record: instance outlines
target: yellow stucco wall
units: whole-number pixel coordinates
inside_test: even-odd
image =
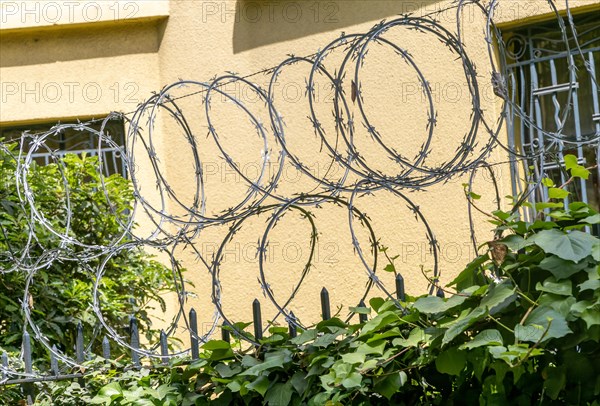
[[[3,16],[0,32],[0,81],[3,85],[0,124],[45,121],[70,117],[99,117],[113,110],[130,111],[153,91],[180,78],[203,81],[227,71],[247,74],[278,65],[288,54],[309,55],[338,37],[340,33],[366,32],[375,22],[413,11],[419,16],[443,10],[451,1],[374,0],[354,1],[207,1],[173,0],[167,2],[137,1],[139,14],[114,19],[114,9],[124,10],[128,2],[101,1],[105,18],[88,22],[84,18],[34,23],[13,12],[12,2],[2,1],[2,11],[11,10],[10,18]],[[424,139],[427,117],[424,102],[415,73],[389,50],[373,48],[362,74],[368,114],[389,145],[414,156]],[[319,233],[318,255],[291,309],[307,324],[319,320],[319,292],[324,285],[329,289],[333,307],[356,305],[368,279],[350,242],[347,210],[327,206],[313,210]],[[388,37],[410,52],[432,87],[438,118],[430,162],[439,164],[452,157],[470,124],[471,102],[461,63],[442,44],[421,33],[399,28],[391,31]],[[383,192],[359,198],[355,204],[369,214],[379,241],[398,257],[395,264],[405,277],[408,294],[422,294],[427,284],[420,267],[431,268],[432,260],[424,230],[402,200]],[[441,284],[445,284],[475,256],[469,240],[467,205],[461,184],[468,179],[463,176],[421,192],[407,193],[428,221],[440,245]],[[251,320],[251,300],[262,296],[257,281],[256,241],[263,236],[267,215],[250,219],[229,246],[221,271],[223,309],[235,321]],[[275,94],[278,108],[285,118],[288,146],[310,167],[322,175],[329,162],[311,128],[305,89],[306,66],[287,69]],[[200,96],[185,98],[180,103],[197,138],[206,176],[207,213],[216,213],[237,203],[247,187],[225,164],[215,144],[209,139]],[[294,213],[285,217],[272,234],[267,275],[277,298],[289,293],[299,277],[309,251],[310,228]],[[216,96],[212,105],[213,121],[229,154],[251,177],[260,161],[262,144],[248,120],[232,106]],[[177,127],[166,118],[158,123],[156,150],[169,183],[183,201],[190,202],[194,193],[193,162],[188,144]],[[462,17],[467,53],[478,69],[484,113],[493,125],[501,107],[491,88],[487,45],[482,36],[485,22],[476,7],[467,7]],[[205,327],[212,317],[211,279],[206,268],[187,250],[174,250],[195,286],[185,309],[195,306]],[[510,25],[551,13],[545,0],[503,0],[496,13],[499,22]],[[395,166],[363,132],[355,142],[370,164],[386,173],[394,174]],[[329,83],[317,79],[319,94],[315,107],[328,131],[333,132]],[[224,226],[209,228],[193,241],[202,253],[210,256],[228,231]],[[287,167],[278,193],[308,192],[316,185]],[[226,87],[267,123],[268,118],[264,107],[244,85]],[[493,209],[493,186],[488,177],[478,176],[475,190],[483,196],[480,205],[485,210]],[[144,184],[144,188],[152,197],[153,173],[142,158],[136,176]],[[511,194],[509,166],[499,166],[500,196]],[[491,227],[482,216],[476,216],[479,242],[491,240]],[[455,10],[439,14],[441,25],[452,31],[456,30]],[[598,7],[600,0],[570,0],[572,9]],[[497,147],[489,162],[506,161],[506,153]],[[391,274],[380,275],[391,291],[395,290]],[[263,298],[264,320],[274,309]],[[251,78],[259,85],[267,85],[265,74]],[[340,61],[338,52],[329,59],[331,70]],[[174,90],[173,95],[182,95],[191,89]],[[480,145],[488,141],[482,128]],[[367,244],[363,231],[358,236]],[[178,307],[172,299],[170,309]]]

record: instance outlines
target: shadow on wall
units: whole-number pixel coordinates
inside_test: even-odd
[[[321,0],[269,0],[265,1],[247,0],[236,0],[235,12],[228,1],[203,2],[204,16],[220,16],[225,22],[235,18],[233,41],[234,54],[258,47],[328,31],[341,31],[343,28],[367,22],[380,20],[420,10],[424,13],[439,11],[447,1],[439,0],[339,0],[335,1]]]
[[[166,22],[165,18],[133,22],[129,21],[114,23],[98,23],[90,26],[56,27],[51,27],[39,30],[8,33],[0,35],[0,67],[24,66],[87,59],[103,58],[133,54],[156,53],[159,49]]]

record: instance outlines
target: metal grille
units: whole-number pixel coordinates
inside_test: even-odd
[[[537,161],[523,161],[522,166],[515,162],[512,166],[513,192],[516,196],[529,186],[523,180],[528,172],[533,171],[537,179],[545,175],[549,177],[558,185],[565,185],[571,194],[564,203],[577,200],[587,202],[596,209],[600,208],[600,170],[597,166],[600,149],[598,142],[592,139],[600,135],[599,73],[600,69],[600,14],[576,17],[577,32],[570,29],[563,33],[556,20],[545,24],[539,24],[507,32],[503,35],[507,50],[506,61],[507,65],[509,96],[513,104],[508,110],[509,143],[526,156],[535,156],[534,152],[545,151]],[[588,180],[579,179],[570,182],[569,176],[564,167],[564,156],[568,154],[576,155],[580,164],[592,169]],[[546,192],[540,188],[530,196],[533,203],[547,200]]]
[[[81,155],[85,153],[88,156],[97,156],[100,149],[102,155],[103,171],[104,175],[109,176],[116,173],[127,176],[126,166],[122,158],[124,151],[124,123],[122,119],[112,119],[105,122],[103,130],[119,147],[103,142],[99,149],[98,137],[89,131],[79,131],[75,128],[65,128],[54,137],[47,139],[45,143],[47,147],[44,151],[38,148],[38,152],[32,154],[33,159],[40,165],[47,165],[70,153]],[[6,127],[0,127],[0,139],[7,141],[21,142],[21,135],[25,132],[32,134],[40,133],[49,131],[57,122],[50,124],[43,124]],[[101,130],[102,122],[98,122],[87,125],[97,131]],[[28,153],[29,147],[25,141],[23,151]],[[67,122],[63,124],[76,124],[76,122],[71,123]]]

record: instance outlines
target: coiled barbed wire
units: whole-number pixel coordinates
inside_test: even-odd
[[[343,34],[312,55],[303,57],[291,55],[277,66],[259,72],[267,76],[267,88],[250,81],[255,74],[243,76],[229,73],[206,82],[181,80],[164,87],[130,113],[113,113],[101,121],[100,130],[90,127],[94,120],[77,124],[58,124],[44,133],[22,135],[17,156],[1,143],[2,152],[17,161],[15,176],[21,211],[28,216],[29,236],[24,247],[9,247],[0,273],[21,272],[25,275],[22,309],[28,324],[25,328],[56,357],[69,366],[79,366],[78,362],[67,354],[55,349],[34,321],[27,300],[36,272],[57,261],[78,261],[94,278],[92,308],[103,331],[119,345],[147,357],[161,357],[155,344],[148,349],[134,348],[105,321],[100,302],[100,284],[107,262],[121,251],[141,247],[150,247],[158,250],[171,260],[179,307],[167,332],[172,335],[181,319],[189,330],[189,323],[184,310],[187,294],[176,253],[183,247],[190,248],[212,280],[211,300],[215,307],[211,329],[196,339],[206,342],[222,320],[247,341],[255,342],[236,327],[222,305],[221,267],[227,246],[245,222],[262,214],[269,215],[263,234],[258,239],[258,267],[260,288],[278,311],[269,319],[272,324],[280,317],[304,329],[305,325],[297,315],[292,317],[289,307],[311,269],[318,232],[312,209],[332,205],[347,210],[351,246],[362,264],[368,279],[362,299],[374,288],[402,307],[377,274],[379,244],[374,227],[357,200],[360,195],[386,194],[404,203],[423,227],[433,259],[432,280],[439,279],[439,247],[433,228],[408,193],[427,189],[459,176],[469,176],[468,197],[478,170],[490,171],[499,209],[500,199],[497,182],[488,159],[494,148],[499,147],[508,153],[510,162],[534,162],[542,167],[548,151],[566,145],[596,145],[600,137],[598,133],[584,139],[564,134],[565,123],[573,112],[571,103],[561,106],[557,129],[544,129],[511,94],[517,85],[506,66],[507,47],[493,19],[501,1],[457,0],[445,9],[420,16],[409,14],[379,23],[365,33]],[[69,186],[58,153],[47,146],[47,141],[69,129],[87,133],[97,140],[98,174],[107,201],[111,207],[103,170],[103,147],[119,150],[133,186],[134,196],[133,209],[124,217],[121,213],[111,212],[123,232],[104,245],[91,245],[76,239],[69,230],[75,214],[71,208]],[[426,126],[419,150],[413,157],[389,144],[370,116],[363,70],[371,49],[389,49],[416,74],[425,99]],[[440,163],[428,164],[435,141],[444,136],[437,133],[438,111],[426,73],[412,54],[391,34],[404,29],[423,35],[423,40],[440,41],[462,66],[469,94],[471,112],[467,130],[452,154]],[[270,234],[286,213],[296,211],[311,225],[310,254],[299,279],[287,297],[277,298],[264,269]],[[309,69],[306,79],[307,118],[327,160],[325,175],[315,174],[294,148],[275,91],[282,75],[294,65]],[[250,178],[236,162],[224,142],[225,130],[219,129],[211,107],[218,96],[243,113],[261,141],[258,176]],[[245,194],[232,206],[210,211],[207,207],[208,196],[200,137],[191,122],[202,114],[209,138],[223,161],[247,186]],[[57,165],[65,188],[65,224],[58,230],[39,208],[28,177],[36,152],[47,151]],[[192,180],[193,190],[185,200],[169,182],[159,157],[157,143],[165,137],[162,121],[171,120],[188,145],[193,172],[184,174]],[[485,24],[484,36],[491,72],[479,72],[466,49],[462,15],[468,6],[480,11]],[[572,54],[584,57],[569,4],[566,0],[567,23],[561,16],[556,0],[547,0],[548,10],[555,18],[568,54],[568,71],[574,78],[578,75]],[[524,149],[505,143],[501,136],[509,111],[521,120],[525,127],[551,141]],[[229,230],[210,259],[194,243],[195,238],[209,228],[223,226]],[[316,85],[318,78],[326,81],[332,89],[332,110],[334,134],[326,129],[327,120],[317,106]],[[285,182],[283,172],[287,164],[315,183],[311,189],[290,194],[279,192]],[[381,154],[377,159],[395,164],[393,173],[386,173],[364,155],[358,144],[361,137],[370,139]],[[499,115],[485,110],[482,104],[482,80],[492,82],[502,105]],[[117,118],[127,123],[126,147],[119,146],[104,130],[107,123]],[[262,106],[259,113],[225,87],[230,84],[238,84],[250,90]],[[158,199],[147,197],[138,169],[142,165],[152,167]],[[30,248],[39,242],[34,224],[52,234],[56,243],[36,256]],[[446,29],[435,16],[451,10],[456,11],[456,32]],[[193,96],[201,97],[202,113],[187,111],[184,105]],[[473,202],[469,198],[470,237],[476,253],[478,249],[472,212]],[[134,227],[134,220],[141,215],[148,221],[144,234]],[[1,368],[6,376],[36,376],[18,370]],[[368,234],[368,244],[359,240],[358,225]],[[537,173],[530,181],[535,186],[545,174]],[[598,89],[591,66],[585,62],[585,67]],[[100,265],[94,270],[87,264],[100,257]],[[572,100],[574,89],[569,84],[567,100]],[[174,94],[181,89],[188,90],[183,96]],[[428,293],[433,294],[435,286],[431,282]],[[501,55],[498,68],[495,53]],[[277,169],[269,174],[272,164]],[[172,356],[186,353],[185,349]]]

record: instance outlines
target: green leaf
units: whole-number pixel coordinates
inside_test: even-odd
[[[591,279],[587,281],[578,285],[580,292],[582,292],[588,290],[597,291],[600,287],[600,280],[596,279]]]
[[[486,306],[491,314],[498,310],[502,308],[516,300],[515,288],[508,282],[506,282],[496,285],[492,285],[488,291],[484,296],[481,302],[481,306]]]
[[[534,242],[529,239],[525,239],[518,235],[510,235],[499,241],[499,242],[505,245],[512,251],[517,251],[534,244]]]
[[[385,300],[384,299],[379,297],[376,297],[369,300],[369,303],[371,307],[372,308],[377,312],[381,306],[385,303]]]
[[[202,345],[201,349],[208,350],[212,350],[210,351],[217,350],[230,349],[231,347],[230,343],[227,342],[222,340],[211,340]]]
[[[165,384],[161,385],[156,389],[158,398],[162,400],[163,399],[169,394],[172,393],[176,392],[177,390],[176,388],[168,384]]]
[[[600,262],[600,241],[598,241],[593,245],[592,250],[592,257],[593,257],[595,261]]]
[[[428,296],[419,298],[414,304],[413,307],[422,313],[428,314],[432,314],[445,312],[451,309],[460,305],[467,299],[465,296],[453,295],[447,301],[441,298],[436,296]]]
[[[264,398],[269,406],[289,406],[293,392],[293,388],[291,382],[287,382],[285,383],[277,383],[272,386],[267,392]]]
[[[360,373],[356,372],[351,372],[346,378],[342,380],[342,386],[343,386],[347,389],[357,388],[361,387],[362,381],[362,376]]]
[[[291,382],[294,388],[298,394],[303,395],[306,390],[308,386],[308,383],[306,379],[307,374],[305,372],[301,371],[297,371],[291,378]]]
[[[318,337],[312,344],[313,346],[317,347],[321,347],[325,348],[329,346],[336,341],[337,337],[343,333],[341,332],[337,333],[328,333]]]
[[[354,313],[357,314],[365,314],[369,315],[371,313],[371,309],[367,307],[350,307],[349,310]]]
[[[278,334],[274,334],[272,335],[267,337],[259,340],[259,343],[263,344],[274,344],[283,342],[287,339],[284,335]]]
[[[480,271],[480,267],[489,260],[488,254],[485,254],[476,258],[475,260],[468,264],[464,270],[453,280],[446,286],[455,286],[459,291],[471,286],[476,283],[476,277]]]
[[[240,375],[249,375],[258,376],[261,372],[272,369],[282,368],[285,360],[285,355],[281,353],[275,354],[271,356],[263,362],[251,367],[247,370],[241,373]]]
[[[385,341],[382,342],[380,341],[376,343],[368,343],[370,342],[360,344],[355,351],[365,355],[369,355],[373,354],[381,356],[384,352],[386,345]]]
[[[548,194],[549,198],[554,199],[563,199],[567,198],[570,194],[569,192],[563,189],[557,188],[551,188],[549,189],[548,190]]]
[[[449,324],[449,328],[445,331],[444,336],[442,342],[442,346],[450,342],[455,338],[466,330],[470,326],[477,321],[483,317],[486,313],[485,307],[480,307],[475,308],[471,311],[465,311],[465,314],[460,317],[456,320]]]
[[[261,395],[262,396],[264,396],[269,386],[270,382],[268,378],[264,376],[259,376],[256,380],[246,386],[249,389],[255,391]]]
[[[241,364],[245,367],[251,367],[257,365],[261,363],[261,361],[249,355],[244,355],[246,356],[243,356]]]
[[[585,218],[579,221],[579,223],[584,223],[592,225],[599,224],[600,224],[600,213],[593,215]]]
[[[419,328],[415,328],[410,331],[408,339],[401,338],[397,338],[392,341],[393,346],[398,346],[403,348],[416,347],[420,344],[419,343],[427,341],[427,337],[423,329]]]
[[[575,155],[571,154],[568,154],[564,156],[564,161],[566,169],[570,170],[573,168],[578,166],[578,159]]]
[[[465,366],[466,362],[466,353],[462,351],[455,348],[451,348],[439,354],[435,361],[436,369],[441,373],[458,376]]]
[[[349,364],[353,365],[354,364],[361,364],[365,362],[366,353],[362,353],[354,352],[356,353],[351,353],[343,354],[341,357],[342,361]]]
[[[541,181],[543,185],[549,188],[554,187],[555,185],[552,179],[545,177],[544,179],[543,177],[542,181]]]
[[[584,320],[586,324],[588,329],[595,325],[600,325],[600,311],[592,308],[592,309],[585,310],[581,315],[580,318]]]
[[[585,268],[588,265],[584,262],[577,264],[572,261],[566,260],[553,255],[545,257],[540,263],[539,267],[552,273],[553,276],[558,280],[570,278],[573,275]]]
[[[98,404],[104,403],[108,404],[115,400],[123,395],[123,390],[118,382],[112,382],[102,387],[94,398],[91,399],[91,403]]]
[[[362,337],[372,332],[372,331],[380,329],[381,327],[389,324],[395,322],[399,321],[399,316],[393,311],[387,311],[382,313],[381,313],[365,323],[360,332],[359,337]]]
[[[515,326],[515,338],[520,341],[537,342],[543,342],[553,338],[560,338],[572,333],[564,316],[548,306],[541,306],[533,310],[523,326],[519,324]],[[547,329],[547,334],[543,334]]]
[[[572,296],[572,284],[570,280],[565,280],[558,283],[554,277],[550,277],[542,283],[538,282],[536,285],[536,290],[564,296]]]
[[[503,340],[501,334],[498,330],[494,329],[488,329],[479,333],[474,339],[469,342],[463,344],[459,349],[471,349],[483,346],[488,346],[503,345]]]
[[[566,318],[568,317],[572,307],[576,302],[576,298],[572,296],[568,296],[560,295],[549,293],[544,293],[538,297],[538,304],[541,306],[548,306],[555,310]]]
[[[232,368],[231,369],[229,365],[222,363],[218,363],[215,367],[215,369],[219,374],[222,378],[229,378],[237,374],[242,370],[240,366],[239,365]]]
[[[397,327],[395,327],[382,333],[377,333],[375,334],[371,337],[367,339],[367,344],[378,343],[379,343],[384,339],[388,339],[388,338],[401,336],[400,329]],[[410,316],[406,316],[408,317],[402,318],[405,320]]]
[[[347,324],[337,317],[333,317],[329,319],[320,321],[317,325],[315,329],[319,332],[333,332],[345,329],[347,326]]]
[[[316,339],[317,335],[317,331],[313,329],[314,330],[306,330],[296,337],[290,340],[293,344],[300,345],[301,345],[309,341]]]
[[[391,400],[392,396],[398,392],[401,387],[405,385],[408,380],[408,376],[403,370],[398,373],[394,373],[375,383],[373,390],[387,398],[389,400]]]
[[[517,324],[514,329],[515,334],[515,338],[520,341],[538,342],[542,337],[545,330],[543,326],[539,325],[523,325]]]
[[[594,302],[587,300],[583,301],[579,301],[577,302],[572,305],[570,310],[576,317],[580,317],[583,312],[588,309],[594,306],[595,304]]]
[[[238,381],[235,380],[230,382],[226,385],[228,389],[232,391],[230,392],[239,392],[242,387],[241,383]]]
[[[563,203],[551,202],[540,202],[535,204],[535,207],[536,211],[543,211],[544,209],[553,208],[561,208],[565,205]],[[547,222],[543,222],[543,223],[548,224]],[[540,224],[542,223],[538,223],[538,225]]]
[[[583,166],[579,165],[577,158],[573,155],[566,155],[564,158],[566,168],[571,171],[571,176],[581,178],[587,180],[590,175],[590,171]]]
[[[593,245],[596,243],[597,239],[589,234],[578,231],[573,231],[568,234],[555,229],[549,230],[542,230],[529,239],[532,240],[547,253],[555,255],[563,259],[578,262],[591,254]]]
[[[384,267],[384,271],[389,272],[395,273],[396,272],[394,264],[392,264],[390,263]]]

